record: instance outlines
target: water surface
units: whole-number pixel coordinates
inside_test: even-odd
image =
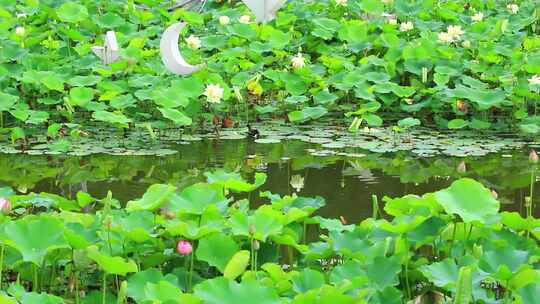
[[[184,145],[174,146],[178,153],[166,156],[114,156],[103,154],[84,156],[40,155],[25,155],[17,154],[0,156],[0,184],[12,187],[21,193],[38,192],[42,191],[74,197],[78,191],[83,190],[98,198],[104,197],[110,189],[114,197],[123,202],[140,197],[149,185],[156,183],[169,183],[182,187],[205,179],[203,173],[210,170],[221,169],[240,172],[246,179],[252,179],[254,172],[265,172],[268,176],[267,182],[261,189],[280,194],[290,194],[295,191],[290,182],[294,175],[304,178],[304,186],[298,193],[303,196],[323,196],[328,204],[320,212],[329,218],[342,216],[351,223],[372,215],[372,195],[376,195],[381,201],[384,196],[395,197],[412,193],[419,194],[438,190],[447,186],[458,177],[473,177],[497,192],[505,210],[523,211],[524,197],[528,196],[531,173],[527,149],[504,151],[483,156],[467,157],[423,157],[404,151],[389,153],[375,153],[359,149],[347,156],[333,155],[316,157],[313,152],[316,145],[295,140],[272,144],[258,144],[249,139],[231,140],[215,140],[207,139]],[[265,203],[257,194],[251,196],[254,204]],[[466,167],[466,172],[458,172],[458,166],[464,160]],[[540,201],[540,195],[535,194],[536,201]]]

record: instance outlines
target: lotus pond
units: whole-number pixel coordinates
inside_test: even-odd
[[[540,76],[539,0],[286,0],[199,0],[17,0],[0,0],[0,281],[0,304],[236,304],[240,303],[289,304],[537,304],[540,298],[540,234],[538,172]]]
[[[535,219],[535,203],[540,197],[534,190],[536,182],[536,165],[527,151],[537,143],[506,135],[486,135],[483,144],[477,146],[465,135],[449,142],[442,133],[432,137],[443,141],[438,152],[428,156],[394,145],[395,151],[375,153],[367,149],[339,146],[339,127],[323,129],[334,136],[321,135],[302,138],[304,132],[315,132],[311,126],[288,137],[267,131],[260,139],[270,136],[273,140],[219,139],[214,135],[190,135],[183,144],[159,143],[167,155],[144,155],[144,149],[132,154],[128,141],[95,154],[85,155],[58,154],[48,150],[26,154],[5,154],[0,159],[5,169],[0,176],[2,196],[9,200],[11,208],[3,213],[1,235],[2,303],[250,303],[254,297],[265,303],[534,303],[540,288],[536,261],[539,254],[540,220]],[[374,149],[386,146],[382,129],[371,131],[369,137]],[[451,150],[474,154],[460,157],[441,153],[453,145],[457,146]],[[420,132],[409,136],[412,141],[427,140]],[[366,141],[367,136],[355,135],[357,141]],[[284,125],[272,129],[284,131]]]

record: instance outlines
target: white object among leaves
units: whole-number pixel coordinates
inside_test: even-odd
[[[242,0],[254,14],[257,22],[267,22],[273,20],[276,16],[278,10],[285,4],[286,0]]]
[[[162,60],[166,68],[172,73],[179,75],[188,75],[194,73],[202,67],[199,65],[195,66],[187,63],[181,54],[178,46],[179,38],[181,30],[185,27],[186,23],[182,22],[178,22],[180,23],[175,23],[168,27],[163,34],[160,44],[160,48]]]
[[[96,46],[90,47],[94,54],[100,58],[103,64],[109,64],[114,62],[120,59],[120,52],[115,32],[113,31],[107,31],[105,38],[105,42],[103,46]]]

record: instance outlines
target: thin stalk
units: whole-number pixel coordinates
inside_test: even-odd
[[[39,293],[38,286],[38,277],[37,266],[35,265],[33,265],[33,291]]]
[[[3,244],[2,245],[0,248],[0,290],[2,290],[2,282],[3,268],[4,252],[5,248]]]
[[[533,200],[534,190],[535,176],[536,166],[533,165],[533,168],[531,172],[530,191],[530,204],[528,217],[532,217],[532,211],[534,204],[534,198]]]
[[[102,304],[106,304],[106,272],[103,272],[102,285]]]
[[[192,289],[192,280],[193,276],[194,262],[194,255],[193,250],[190,255],[190,266],[189,270],[188,285],[188,291],[191,291]]]

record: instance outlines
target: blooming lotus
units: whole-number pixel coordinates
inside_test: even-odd
[[[11,204],[9,200],[5,198],[0,198],[0,213],[9,213],[11,209]]]
[[[442,43],[446,43],[449,44],[454,42],[454,40],[452,36],[446,32],[442,32],[438,34],[438,41]]]
[[[295,190],[297,192],[301,191],[304,187],[304,178],[300,175],[293,175],[291,178],[290,184]]]
[[[458,165],[456,171],[457,169],[457,172],[461,173],[465,173],[466,171],[466,165],[465,161],[461,161]]]
[[[457,26],[451,25],[449,27],[448,25],[447,31],[448,35],[454,40],[460,40],[461,35],[465,34],[464,33],[461,26]]]
[[[481,22],[483,20],[484,16],[485,15],[481,12],[479,12],[475,14],[471,17],[471,20],[474,22]]]
[[[507,5],[507,10],[512,14],[517,14],[519,11],[519,6],[516,4],[511,4]]]
[[[227,16],[221,16],[219,19],[220,24],[222,25],[226,25],[230,23],[230,18]]]
[[[414,29],[414,25],[411,21],[407,22],[401,23],[400,27],[400,31],[403,32],[409,31]]]
[[[530,85],[540,85],[540,76],[538,75],[533,75],[532,77],[528,79]]]
[[[239,18],[239,22],[245,24],[249,24],[251,20],[250,16],[248,15],[244,15]]]
[[[347,4],[347,0],[335,0],[336,4],[340,6],[346,6]]]
[[[197,37],[193,35],[190,35],[186,40],[188,47],[195,50],[195,49],[199,49],[201,46],[201,40]]]
[[[220,103],[222,98],[223,98],[224,89],[218,84],[209,84],[206,88],[204,94],[207,98],[208,102],[213,103]]]
[[[302,68],[306,65],[305,60],[305,59],[302,54],[303,53],[299,53],[291,59],[291,63],[294,69],[295,68]]]
[[[24,36],[25,34],[25,29],[24,27],[20,27],[20,26],[15,29],[15,34],[18,36]]]
[[[529,160],[530,162],[535,164],[538,163],[539,158],[537,153],[533,148],[530,152],[529,156]]]
[[[188,241],[184,240],[180,240],[177,244],[177,246],[176,248],[178,253],[182,255],[187,255],[191,254],[193,249],[191,243]]]

